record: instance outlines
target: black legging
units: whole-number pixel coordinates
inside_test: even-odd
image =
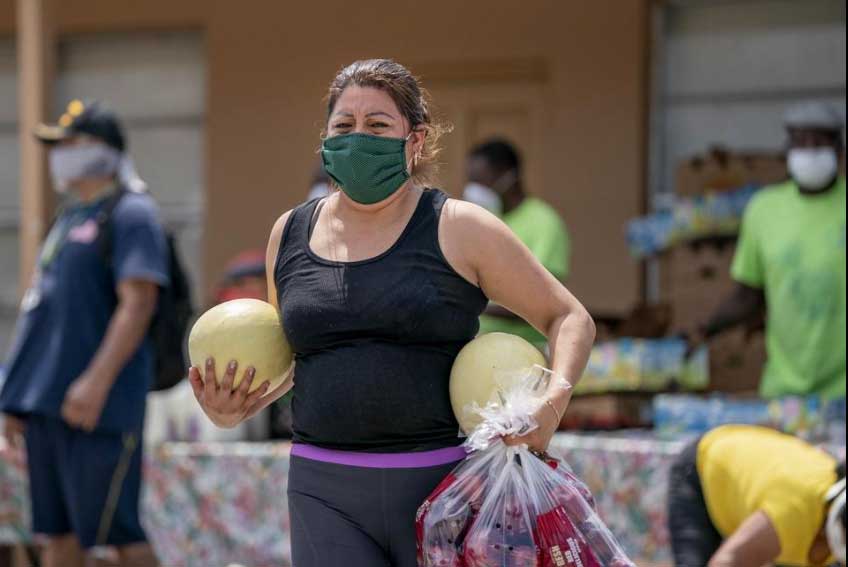
[[[698,441],[688,445],[678,457],[671,469],[669,481],[669,510],[668,519],[675,567],[706,567],[712,557],[722,544],[722,537],[715,527],[709,516],[696,464]]]
[[[415,515],[420,505],[438,484],[458,463],[422,468],[390,469],[358,467],[329,463],[293,456],[290,463],[288,491],[291,526],[292,559],[294,567],[416,567]]]

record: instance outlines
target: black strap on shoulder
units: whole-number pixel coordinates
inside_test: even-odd
[[[321,211],[325,203],[325,199],[321,199],[316,205],[313,212],[309,222],[308,233],[307,235],[308,241],[312,239],[311,238],[318,220]]]
[[[422,198],[429,198],[432,205],[438,217],[441,213],[441,211],[449,197],[448,195],[439,189],[430,188],[426,190],[422,196]]]
[[[99,211],[96,216],[96,221],[98,228],[98,243],[101,254],[107,264],[110,265],[112,260],[113,244],[113,229],[111,221],[112,214],[122,198],[127,192],[126,188],[120,187],[112,194],[108,197]]]

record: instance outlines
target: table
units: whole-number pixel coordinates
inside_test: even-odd
[[[223,565],[234,562],[249,566],[290,566],[289,535],[286,488],[290,445],[286,443],[167,443],[148,451],[145,461],[145,485],[143,495],[143,522],[164,566],[185,567]],[[628,553],[649,562],[663,563],[669,559],[669,539],[666,527],[666,486],[671,463],[688,440],[659,440],[647,432],[621,432],[613,434],[588,434],[558,433],[552,443],[552,452],[564,457],[593,491],[601,514]],[[19,542],[27,538],[28,509],[24,465],[9,460],[0,456],[0,542]]]
[[[668,477],[674,459],[691,439],[685,438],[671,441],[654,439],[650,433],[640,431],[609,434],[557,434],[551,444],[554,453],[564,458],[593,492],[599,513],[629,555],[658,563],[670,560],[669,536],[666,523],[667,513],[666,509]]]
[[[234,444],[166,444],[148,456],[144,502],[145,523],[158,554],[166,565],[222,565],[237,561],[246,565],[288,565],[290,561],[286,486],[289,444]],[[665,522],[665,494],[669,465],[684,443],[651,440],[638,436],[592,436],[560,433],[553,442],[553,451],[565,457],[578,475],[586,481],[595,494],[600,512],[627,551],[653,561],[668,560],[668,538]]]

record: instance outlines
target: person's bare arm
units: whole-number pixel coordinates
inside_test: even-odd
[[[239,387],[233,388],[235,376],[238,370],[238,366],[228,366],[220,384],[216,378],[215,361],[207,362],[206,373],[207,379],[204,383],[198,368],[192,367],[189,371],[189,379],[195,396],[203,410],[213,423],[219,427],[231,428],[252,417],[287,393],[293,387],[294,363],[285,380],[272,391],[268,392],[269,383],[265,383],[252,392],[248,393],[253,381],[254,368],[247,367]],[[268,285],[268,302],[278,308],[276,288],[273,271],[286,222],[290,215],[290,211],[280,217],[272,229],[266,252],[266,273]]]
[[[710,561],[708,567],[763,567],[770,564],[778,558],[781,552],[781,546],[778,534],[765,512],[759,511],[748,518],[722,545]]]
[[[274,270],[276,261],[282,241],[284,230],[292,211],[288,211],[281,216],[275,223],[271,232],[266,250],[266,257],[265,261],[268,296],[268,301],[279,310]]]
[[[693,352],[700,345],[727,330],[743,324],[754,325],[760,323],[764,320],[766,309],[766,300],[764,291],[738,282],[732,293],[724,299],[709,319],[695,328],[686,330],[686,337],[689,343],[689,350],[687,356]]]
[[[733,293],[722,302],[712,316],[701,329],[704,337],[708,339],[728,329],[744,323],[753,323],[761,321],[765,314],[766,300],[763,289],[748,286],[738,282]]]
[[[442,230],[440,241],[447,258],[462,275],[479,286],[489,298],[527,321],[548,338],[552,356],[551,368],[573,387],[580,380],[588,360],[595,337],[595,326],[590,315],[578,300],[546,269],[533,256],[507,226],[494,216],[480,208],[465,202],[449,200],[442,218]],[[540,427],[527,438],[518,440],[541,450],[545,449],[551,437],[559,424],[549,407],[542,407],[536,416]],[[570,389],[557,389],[550,399],[560,416],[564,413],[572,395]]]
[[[289,210],[279,218],[272,229],[266,251],[266,275],[268,294],[268,302],[274,306],[279,311],[274,269],[281,244],[282,246],[283,233],[291,213]],[[289,392],[294,384],[294,371],[295,365],[293,361],[287,377],[282,384],[269,394],[261,399],[261,403],[247,414],[248,419]]]
[[[506,320],[520,321],[521,317],[503,306],[491,300],[487,305],[483,314],[493,317]]]
[[[90,363],[84,373],[72,383],[66,394],[61,411],[64,419],[69,425],[91,431],[96,425],[108,395],[117,377],[129,359],[136,351],[146,335],[156,308],[159,289],[157,284],[149,281],[131,279],[119,282],[117,288],[118,304],[111,318],[104,338]]]

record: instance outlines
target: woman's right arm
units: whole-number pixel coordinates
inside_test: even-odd
[[[274,270],[279,250],[282,243],[283,235],[287,221],[290,216],[292,211],[287,211],[277,220],[272,229],[266,250],[266,258],[265,262],[266,270],[266,277],[268,293],[268,302],[275,306],[279,310]]]
[[[209,359],[206,363],[206,375],[208,379],[204,382],[198,368],[192,366],[189,371],[189,379],[195,396],[204,412],[217,427],[231,428],[250,418],[285,394],[293,385],[293,364],[286,379],[274,390],[268,393],[269,383],[265,382],[257,389],[248,394],[256,370],[252,367],[248,367],[239,386],[233,389],[234,380],[237,370],[237,365],[229,364],[220,385],[215,376],[215,361]],[[279,218],[272,229],[266,253],[266,270],[268,285],[268,302],[278,308],[275,282],[273,273],[279,248],[282,244],[282,238],[286,223],[291,213],[289,210]]]

